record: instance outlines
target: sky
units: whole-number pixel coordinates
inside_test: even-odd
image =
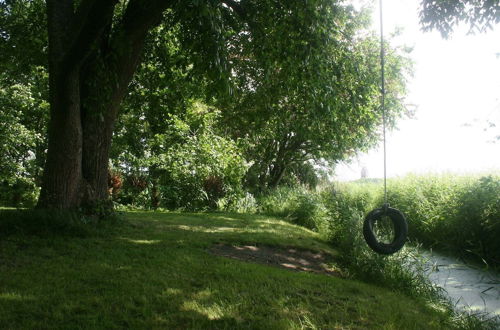
[[[398,130],[387,133],[387,173],[389,177],[402,176],[409,173],[455,173],[459,174],[494,171],[500,170],[500,141],[493,143],[495,135],[500,135],[500,24],[494,30],[485,34],[468,35],[465,27],[458,28],[449,40],[444,40],[438,32],[421,32],[418,20],[418,0],[384,0],[384,28],[386,36],[398,28],[402,28],[402,33],[393,43],[414,47],[410,56],[414,61],[414,77],[409,80],[409,94],[405,103],[418,105],[414,118],[401,120],[398,124]],[[383,176],[383,151],[381,142],[379,147],[351,159],[349,163],[342,163],[337,166],[335,178],[340,181],[355,180],[361,178],[361,169],[366,166],[368,177],[379,178]],[[379,29],[378,0],[373,17],[374,29]],[[485,130],[488,121],[496,122],[497,127]]]

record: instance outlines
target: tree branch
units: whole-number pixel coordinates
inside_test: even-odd
[[[86,58],[94,48],[98,46],[97,42],[105,29],[110,24],[113,17],[114,8],[119,0],[83,0],[75,13],[69,30],[69,34],[74,36],[69,44],[68,49],[65,55],[63,64],[65,69],[81,65]]]
[[[124,94],[139,62],[145,39],[149,30],[160,23],[163,16],[163,12],[175,1],[171,0],[130,0],[128,4],[121,22],[113,32],[110,41],[110,50],[113,54],[108,58],[107,63],[108,68],[116,75],[116,81],[114,93],[116,100],[120,100]]]
[[[142,38],[149,29],[160,23],[163,13],[174,1],[170,0],[130,0],[130,1],[127,7],[122,21],[121,28],[128,36],[128,37],[133,39],[132,42],[138,38]]]
[[[242,7],[240,3],[233,0],[225,0],[221,2],[226,5],[226,6],[230,8],[242,18],[246,18],[247,16],[246,10]]]

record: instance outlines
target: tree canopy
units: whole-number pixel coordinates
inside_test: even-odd
[[[379,40],[369,29],[369,15],[341,1],[330,0],[290,1],[265,0],[185,1],[93,1],[11,0],[0,2],[0,47],[3,57],[0,67],[1,145],[1,187],[7,192],[18,186],[22,200],[35,202],[37,187],[41,187],[39,207],[98,209],[110,198],[155,207],[182,207],[186,204],[211,207],[223,200],[228,203],[246,190],[257,192],[283,184],[314,183],[317,177],[316,164],[334,163],[378,143],[382,116],[379,107]],[[483,30],[498,20],[498,3],[494,1],[423,1],[421,16],[423,29],[438,29],[447,34],[461,20]],[[390,127],[405,113],[404,100],[411,63],[404,48],[393,48],[387,44],[387,109]]]

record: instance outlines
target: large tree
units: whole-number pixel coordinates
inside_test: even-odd
[[[293,40],[289,47],[283,47],[283,42],[277,49],[280,53],[273,53],[271,59],[282,58],[281,62],[288,68],[298,67],[307,76],[321,69],[316,58],[310,57],[319,54],[314,50],[336,42],[328,28],[333,24],[326,19],[335,19],[341,23],[349,12],[343,4],[329,0],[301,1],[297,0],[284,2],[275,0],[258,1],[246,0],[205,1],[131,0],[127,1],[107,0],[56,1],[47,0],[50,88],[50,122],[48,136],[48,151],[39,203],[39,207],[60,208],[71,208],[98,204],[107,200],[108,159],[113,129],[120,105],[140,59],[143,47],[149,30],[163,22],[179,25],[179,36],[183,46],[198,55],[195,65],[206,69],[209,79],[230,82],[232,60],[230,56],[238,38],[246,37],[253,51],[263,57],[275,51],[270,43],[261,43],[269,33],[275,36],[278,30],[284,40]],[[273,72],[267,72],[267,79],[273,80]],[[343,33],[339,28],[337,34],[340,39]]]
[[[222,105],[227,133],[241,140],[247,160],[252,164],[247,176],[247,183],[250,188],[261,190],[275,187],[289,176],[299,176],[312,162],[327,161],[331,163],[347,158],[360,150],[365,150],[377,143],[381,131],[382,115],[380,105],[380,48],[379,37],[369,31],[369,13],[357,12],[350,7],[334,10],[310,11],[307,16],[314,28],[301,30],[296,38],[283,38],[282,20],[296,21],[301,19],[295,13],[281,18],[276,11],[260,11],[253,15],[261,20],[273,22],[274,26],[264,35],[238,35],[235,42],[234,71],[233,79],[238,87],[228,106]],[[405,48],[395,49],[387,45],[386,58],[387,119],[391,124],[404,113],[405,85],[410,62],[404,58]],[[321,29],[322,34],[310,32]],[[258,44],[252,42],[260,37]],[[302,52],[305,56],[297,57]]]

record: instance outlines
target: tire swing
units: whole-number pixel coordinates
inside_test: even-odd
[[[382,208],[375,209],[368,213],[364,220],[363,229],[363,235],[369,247],[376,252],[380,254],[390,255],[400,250],[404,245],[406,240],[408,229],[407,223],[404,216],[400,211],[385,204]],[[385,216],[391,220],[394,231],[394,235],[391,242],[388,243],[380,241],[375,233],[375,228],[377,224],[383,221]]]
[[[369,247],[374,251],[380,254],[389,255],[399,251],[404,245],[406,241],[408,230],[408,226],[405,218],[402,212],[394,208],[389,207],[387,200],[386,143],[385,83],[385,57],[383,33],[382,0],[380,0],[380,20],[381,50],[380,54],[381,74],[381,103],[383,122],[383,142],[384,164],[384,205],[380,208],[375,209],[368,213],[364,220],[363,229],[363,235]],[[384,236],[382,241],[380,236]],[[390,225],[387,220],[390,219]],[[394,233],[394,236],[388,232]],[[393,227],[390,229],[387,227]]]

